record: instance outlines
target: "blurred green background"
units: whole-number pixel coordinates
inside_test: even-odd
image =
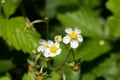
[[[33,73],[28,72],[27,67],[28,66],[27,59],[30,56],[32,56],[32,51],[36,49],[39,44],[39,40],[42,38],[46,38],[47,35],[50,39],[54,39],[54,38],[57,34],[64,35],[64,29],[68,27],[75,28],[73,27],[78,27],[82,30],[82,34],[84,38],[84,42],[80,44],[79,48],[75,50],[75,56],[77,60],[81,59],[80,67],[80,71],[76,72],[71,69],[72,68],[66,67],[65,72],[66,76],[66,80],[120,80],[120,25],[120,0],[0,0],[0,80],[35,80],[35,78]],[[31,30],[32,29],[25,30],[25,25],[27,21],[31,22],[38,19],[44,19],[46,16],[49,20],[49,34],[46,34],[46,24],[44,23],[40,23],[34,24],[33,28],[35,28],[35,31]],[[66,49],[61,53],[61,55],[54,58],[53,61],[52,65],[56,67],[60,66],[64,56],[65,56],[68,51],[65,47],[66,46],[62,45],[62,49]],[[60,77],[60,73],[51,71],[49,71],[49,74],[53,77],[48,77],[48,78],[44,80],[61,80]]]

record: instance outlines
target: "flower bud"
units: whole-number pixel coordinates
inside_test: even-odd
[[[77,64],[75,65],[71,68],[75,71],[79,71],[80,70],[80,66]]]
[[[62,41],[62,37],[60,35],[56,35],[58,36],[55,36],[55,41],[57,42],[61,42]]]
[[[39,74],[41,75],[38,75],[36,80],[43,80],[44,79],[43,75]]]
[[[30,65],[29,64],[28,69],[31,73],[32,72],[36,70],[36,68],[34,66]]]

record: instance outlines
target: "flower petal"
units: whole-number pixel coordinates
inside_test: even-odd
[[[44,45],[47,43],[44,39],[41,39],[39,43],[39,44]]]
[[[74,32],[75,30],[75,33],[80,34],[81,32],[82,31],[78,28],[75,28]]]
[[[55,42],[55,45],[58,49],[60,46],[61,45],[57,42]]]
[[[38,52],[41,52],[39,51],[44,52],[45,49],[44,46],[39,46],[37,49]]]
[[[80,35],[78,35],[78,41],[82,42],[83,41],[83,37]]]
[[[70,42],[70,46],[73,48],[77,48],[78,46],[79,45],[77,40],[73,40]]]
[[[65,32],[69,34],[73,33],[72,32],[72,29],[71,28],[67,28],[66,30],[65,28]]]
[[[56,53],[50,53],[50,57],[55,57],[56,55]]]
[[[66,45],[67,44],[70,42],[70,37],[69,36],[65,36],[64,38],[63,36],[63,41]]]
[[[44,57],[50,57],[49,53],[45,52],[44,55]]]
[[[47,43],[49,47],[53,46],[54,44],[54,42],[50,40],[48,40],[48,43]]]
[[[61,53],[62,49],[58,49],[56,53],[58,55]]]
[[[50,56],[50,52],[49,48],[46,48],[44,54],[45,57],[49,57]]]

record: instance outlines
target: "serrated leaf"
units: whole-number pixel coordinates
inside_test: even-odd
[[[113,16],[112,16],[108,18],[106,24],[107,29],[108,27],[108,33],[109,37],[117,36],[118,37],[119,36],[120,38],[120,30],[119,32],[120,28],[120,18]]]
[[[0,60],[0,72],[5,72],[10,70],[14,68],[15,66],[12,61],[12,59],[8,60]]]
[[[101,63],[95,68],[94,69],[92,72],[96,77],[102,76],[106,79],[104,80],[120,80],[120,76],[118,75],[120,75],[120,71],[118,67],[117,66],[118,62],[117,64],[117,61],[120,60],[120,54],[118,53],[114,53],[110,56],[110,58],[105,59],[107,60],[103,60],[105,61]]]
[[[108,57],[96,66],[91,70],[93,71],[88,72],[84,74],[83,73],[82,80],[96,80],[96,78],[102,77],[103,79],[108,80],[120,80],[120,76],[118,75],[120,75],[120,71],[118,65],[119,63],[118,62],[120,59],[120,54],[118,53],[113,53],[109,56],[111,57]]]
[[[30,30],[26,30],[24,29],[26,21],[23,17],[18,17],[14,18],[7,20],[3,18],[0,19],[1,23],[2,22],[4,23],[0,24],[0,34],[3,38],[8,44],[8,45],[13,47],[18,50],[22,50],[23,52],[30,53],[31,53],[33,49],[34,51],[39,44],[38,43],[38,42],[40,38],[40,36],[37,32]]]
[[[120,0],[108,0],[107,4],[106,2],[106,7],[116,16],[120,17],[120,7],[117,6],[120,5]]]
[[[22,79],[23,80],[36,80],[36,75],[34,73],[30,72],[26,73],[25,73]]]
[[[98,38],[98,37],[102,37],[103,36],[102,27],[102,23],[100,17],[99,17],[89,8],[84,7],[80,8],[80,10],[72,13],[69,12],[65,14],[58,14],[58,20],[66,27],[78,27],[82,30],[82,34],[87,37]]]
[[[2,5],[4,13],[7,18],[14,13],[21,2],[21,0],[1,0],[0,2]]]
[[[79,48],[78,49],[75,54],[77,59],[79,59],[79,58],[83,60],[84,61],[89,61],[93,60],[103,54],[104,54],[111,49],[111,47],[108,42],[104,41],[106,40],[101,40],[97,39],[99,40],[95,39],[97,40],[89,40],[83,43],[81,47]]]

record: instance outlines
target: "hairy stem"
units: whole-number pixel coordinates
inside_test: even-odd
[[[65,64],[67,60],[71,53],[71,49],[70,51],[65,58],[61,66],[61,70],[62,80],[66,80],[65,73],[64,75],[64,70]]]

